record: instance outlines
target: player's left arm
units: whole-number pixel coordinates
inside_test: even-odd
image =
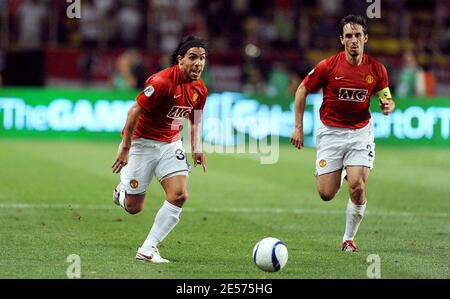
[[[394,111],[395,107],[395,103],[393,99],[389,88],[388,77],[387,71],[383,64],[382,66],[381,64],[380,75],[380,79],[377,85],[375,90],[379,100],[380,110],[381,108],[383,115],[388,115]]]
[[[203,104],[200,109],[196,109],[190,114],[189,119],[189,125],[191,141],[191,145],[193,162],[195,168],[199,164],[201,164],[203,168],[204,172],[206,172],[207,166],[207,162],[206,155],[202,149],[202,122]]]
[[[388,115],[394,111],[395,107],[395,103],[390,92],[389,87],[386,87],[376,93],[378,97],[379,101],[380,108],[382,111],[383,115]]]

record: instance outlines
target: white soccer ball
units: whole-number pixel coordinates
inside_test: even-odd
[[[252,256],[255,263],[261,270],[268,272],[276,272],[281,270],[286,264],[288,260],[288,251],[286,246],[283,242],[276,238],[272,237],[268,237],[263,239],[256,243],[254,247]]]

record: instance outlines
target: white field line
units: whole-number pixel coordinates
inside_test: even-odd
[[[199,209],[187,207],[182,210],[187,212],[225,213],[258,214],[300,214],[339,215],[345,214],[345,210],[315,209],[307,208],[303,209],[271,208],[213,208]],[[71,204],[50,204],[42,203],[38,204],[18,203],[0,203],[0,209],[51,209],[74,210],[108,210],[119,209],[112,202],[111,205]],[[446,218],[450,216],[449,213],[427,213],[429,212],[422,213],[404,212],[381,210],[367,210],[365,215],[384,216],[417,217],[439,217]]]

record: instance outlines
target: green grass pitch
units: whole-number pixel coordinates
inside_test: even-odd
[[[66,278],[67,258],[72,253],[80,256],[82,278],[275,278],[367,278],[368,256],[376,253],[380,258],[381,278],[450,278],[450,162],[448,149],[378,147],[374,170],[369,179],[367,188],[368,204],[365,216],[356,239],[361,249],[357,254],[343,254],[340,249],[345,220],[345,207],[348,199],[346,185],[330,203],[322,202],[317,194],[313,175],[315,155],[315,149],[297,150],[287,145],[281,145],[279,162],[272,165],[261,165],[256,156],[231,154],[209,154],[207,174],[195,168],[189,179],[189,197],[178,225],[160,246],[161,255],[171,260],[171,264],[157,265],[134,261],[135,252],[147,235],[156,213],[164,199],[162,187],[154,180],[150,186],[144,211],[132,217],[112,203],[111,192],[119,177],[110,172],[118,141],[0,140],[0,278]],[[289,251],[289,260],[285,268],[277,273],[266,273],[256,268],[251,257],[253,246],[258,240],[268,236],[275,236],[285,242]]]

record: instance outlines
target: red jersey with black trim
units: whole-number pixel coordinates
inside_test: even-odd
[[[166,142],[174,142],[180,139],[183,120],[196,110],[202,111],[206,102],[208,90],[203,80],[201,79],[191,82],[187,81],[181,71],[178,65],[176,65],[165,69],[149,77],[146,82],[144,90],[137,96],[136,101],[139,106],[143,108],[144,112],[139,117],[136,129],[133,134],[133,139],[140,138],[144,138]]]
[[[369,123],[371,117],[369,109],[370,99],[373,92],[377,92],[389,86],[386,68],[381,63],[365,54],[364,54],[360,65],[352,65],[347,61],[345,52],[341,52],[333,56],[323,60],[309,73],[303,81],[305,88],[310,92],[323,88],[323,102],[320,109],[320,119],[324,125],[329,126],[356,129],[364,127]]]

